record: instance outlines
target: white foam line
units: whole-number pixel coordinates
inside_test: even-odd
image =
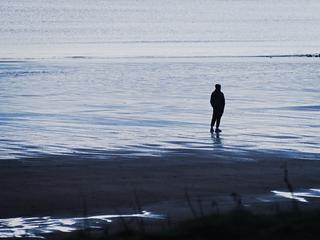
[[[288,192],[276,191],[270,191],[272,192],[278,196],[284,197],[285,198],[292,199],[302,202],[309,202],[304,198],[303,197],[296,195],[298,194]]]
[[[316,189],[311,188],[308,192],[296,192],[290,193],[292,192],[278,191],[270,191],[272,192],[276,195],[282,197],[290,199],[293,199],[302,202],[307,202],[309,201],[305,198],[320,198],[320,189]]]
[[[12,237],[21,238],[43,238],[43,234],[51,233],[56,231],[65,232],[70,232],[74,231],[83,227],[82,220],[100,220],[88,225],[93,228],[100,228],[102,224],[102,221],[111,222],[113,218],[143,218],[162,219],[166,218],[162,215],[154,214],[150,212],[146,211],[142,211],[142,213],[135,214],[113,215],[98,215],[86,217],[66,218],[56,219],[49,216],[41,217],[32,217],[24,218],[20,217],[16,218],[0,219],[0,238],[14,238]]]

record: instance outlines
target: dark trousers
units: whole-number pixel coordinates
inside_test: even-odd
[[[219,128],[220,124],[220,121],[223,114],[223,111],[219,110],[215,109],[217,110],[214,109],[213,111],[211,123],[211,127],[212,129],[215,124],[216,121],[216,128]]]

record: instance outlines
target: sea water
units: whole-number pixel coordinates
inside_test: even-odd
[[[72,0],[68,1],[12,0],[2,0],[0,6],[0,159],[35,158],[50,155],[71,155],[101,158],[117,155],[134,156],[159,155],[178,152],[196,152],[198,156],[219,156],[241,158],[242,154],[250,158],[256,153],[277,154],[299,158],[319,159],[320,125],[320,78],[319,58],[305,58],[304,54],[314,54],[320,52],[320,2],[316,0],[260,1],[256,0],[184,1],[180,0],[164,1],[149,0],[141,1]],[[220,83],[226,98],[226,108],[221,124],[222,133],[218,136],[209,133],[212,110],[209,103],[210,95],[216,83]]]

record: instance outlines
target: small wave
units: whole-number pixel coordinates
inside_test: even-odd
[[[9,60],[1,59],[0,57],[0,64],[13,63],[19,63],[26,62],[21,60],[7,59]]]
[[[68,59],[96,59],[101,57],[94,57],[86,56],[76,55],[74,56],[67,56],[63,58]]]
[[[293,106],[279,107],[269,108],[265,108],[263,109],[264,111],[269,110],[283,110],[300,111],[309,111],[307,112],[312,111],[312,112],[319,111],[320,111],[320,105],[302,105],[300,106]],[[254,109],[257,110],[262,110],[260,109]],[[251,108],[250,110],[252,110]]]
[[[297,106],[287,107],[286,109],[292,110],[303,111],[320,111],[320,105],[306,105],[302,106]]]

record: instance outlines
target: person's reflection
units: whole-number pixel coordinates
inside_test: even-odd
[[[220,137],[220,133],[218,132],[214,133],[212,133],[211,136],[213,142],[213,146],[216,148],[222,148],[223,146],[222,141]]]

